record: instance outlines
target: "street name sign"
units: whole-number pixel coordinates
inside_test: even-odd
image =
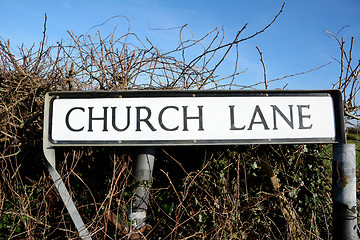
[[[45,126],[50,146],[88,146],[92,145],[105,146],[123,145],[130,146],[203,145],[263,144],[330,143],[337,143],[337,128],[343,124],[340,92],[336,90],[304,91],[239,91],[230,90],[226,91],[128,91],[106,92],[53,92],[47,93],[45,107],[49,115],[45,119]]]

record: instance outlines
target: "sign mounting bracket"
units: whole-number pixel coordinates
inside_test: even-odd
[[[84,240],[90,240],[92,239],[73,201],[60,175],[56,170],[56,166],[55,149],[50,146],[48,139],[48,129],[44,127],[43,136],[43,150],[47,163],[48,170],[56,188],[70,215],[79,233],[79,236]],[[47,123],[49,121],[48,116],[49,116],[47,107],[45,107],[44,114],[44,123]],[[48,96],[44,97],[48,99]],[[44,100],[47,101],[47,99]]]

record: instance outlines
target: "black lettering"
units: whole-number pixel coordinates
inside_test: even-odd
[[[250,125],[248,129],[248,130],[252,130],[253,123],[254,124],[261,124],[263,125],[265,130],[269,130],[269,128],[267,124],[260,108],[259,105],[256,105],[254,113],[252,117]],[[258,114],[261,120],[260,122],[255,122],[255,118],[257,114]]]
[[[103,117],[101,117],[97,118],[93,117],[93,107],[88,107],[89,111],[89,126],[88,131],[91,132],[93,131],[92,126],[93,120],[102,120],[103,122],[103,130],[101,131],[108,131],[107,126],[107,111],[108,107],[103,107],[104,111],[104,113]]]
[[[136,126],[136,131],[141,131],[140,127],[140,123],[141,121],[145,122],[152,131],[156,131],[156,130],[149,121],[149,119],[151,116],[151,111],[148,107],[142,106],[140,107],[136,107],[137,117]],[[142,119],[140,116],[141,109],[143,109],[147,111],[147,115],[146,117]]]
[[[125,127],[121,129],[116,126],[116,107],[111,107],[112,109],[112,124],[113,128],[117,131],[121,131],[120,132],[124,131],[129,127],[130,123],[130,108],[132,107],[128,106],[126,107],[127,109],[127,123]]]
[[[174,106],[167,106],[165,107],[160,111],[158,119],[159,121],[159,125],[160,123],[161,128],[167,131],[174,131],[178,129],[179,127],[180,126],[173,127],[175,128],[170,128],[166,127],[163,123],[163,115],[166,110],[171,108],[177,110],[177,111],[179,110],[178,107]]]
[[[310,105],[297,105],[298,109],[299,121],[299,129],[311,129],[313,125],[312,124],[309,126],[304,126],[304,124],[303,119],[306,118],[310,119],[311,115],[303,115],[303,108],[305,108],[309,109],[310,107]]]
[[[273,107],[273,112],[274,126],[273,130],[277,130],[277,124],[276,111],[282,117],[291,128],[294,129],[293,118],[293,113],[292,109],[293,105],[288,105],[290,110],[290,120],[284,115],[276,105],[271,105],[272,109]]]
[[[245,126],[244,126],[240,128],[235,127],[234,120],[234,105],[230,105],[229,108],[230,106],[230,118],[231,124],[230,122],[231,127],[230,130],[244,130],[245,128]]]
[[[75,107],[71,109],[67,112],[65,120],[66,125],[68,129],[75,132],[81,131],[85,128],[84,127],[78,128],[80,129],[75,129],[72,127],[71,126],[69,122],[69,118],[71,113],[75,110],[80,110],[84,112],[85,110],[84,108],[80,107]]]
[[[187,121],[190,119],[198,119],[199,121],[199,126],[198,131],[202,131],[204,130],[203,125],[203,119],[202,110],[203,106],[198,106],[199,112],[199,116],[189,117],[188,118],[187,111],[188,106],[183,106],[183,111],[184,111],[183,115],[184,127],[183,131],[188,131]]]

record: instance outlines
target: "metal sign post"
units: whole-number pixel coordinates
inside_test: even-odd
[[[337,141],[333,144],[333,167],[332,172],[333,178],[333,182],[332,186],[333,190],[333,238],[336,240],[341,240],[345,239],[352,240],[357,240],[357,215],[356,190],[356,153],[355,144],[347,144],[346,138],[345,127],[343,103],[340,92],[333,96],[335,108],[336,130],[336,137]]]
[[[357,240],[357,215],[356,192],[356,159],[355,144],[346,144],[338,143],[333,145],[333,195],[333,229],[334,227],[333,235],[333,239],[346,239]]]
[[[146,212],[148,207],[149,197],[149,190],[151,186],[153,169],[155,157],[155,147],[145,147],[140,149],[136,160],[135,173],[135,178],[137,185],[134,195],[133,202],[129,209],[128,215],[128,219],[133,222],[134,229],[140,229],[144,227],[146,218]]]
[[[346,144],[342,95],[338,90],[300,91],[235,91],[228,91],[130,91],[108,92],[51,92],[46,94],[44,126],[44,152],[50,166],[49,171],[55,173],[55,159],[53,155],[53,148],[67,146],[127,146],[150,147],[138,156],[135,177],[140,184],[135,194],[133,207],[129,211],[129,219],[134,220],[136,227],[144,226],[149,193],[147,184],[151,179],[154,160],[154,146],[206,145],[275,144],[334,143],[333,193],[334,205],[334,239],[355,239],[357,210],[356,204],[355,149],[353,145]],[[60,187],[58,189],[63,199],[74,221],[75,225],[85,226],[77,212],[67,206],[72,202],[70,196],[63,198]],[[58,176],[52,175],[56,181],[62,181]],[[80,235],[85,231],[79,226]]]

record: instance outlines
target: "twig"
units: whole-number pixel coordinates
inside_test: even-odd
[[[282,12],[284,8],[286,2],[284,2],[280,10],[271,22],[262,29],[259,31],[245,38],[238,40],[237,39],[239,35],[247,26],[247,24],[245,24],[241,30],[237,33],[236,38],[235,36],[236,41],[223,45],[211,50],[209,50],[203,53],[194,59],[188,64],[187,63],[186,67],[179,76],[176,82],[181,78],[182,78],[186,71],[193,66],[194,62],[196,62],[196,61],[209,53],[220,50],[220,49],[231,46],[238,43],[248,40],[262,33],[272,25],[276,20]]]
[[[266,70],[266,67],[263,59],[263,55],[258,46],[256,46],[257,49],[260,55],[260,60],[262,64],[263,68],[264,76],[264,80],[265,88],[267,91],[268,87],[267,76]]]

